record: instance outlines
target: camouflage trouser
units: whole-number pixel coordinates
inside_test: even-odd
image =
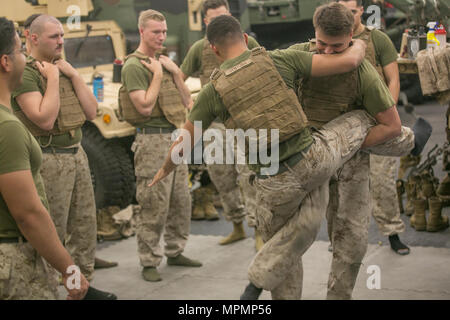
[[[178,165],[176,169],[152,188],[147,186],[156,173],[162,166],[172,143],[170,133],[154,134],[138,134],[132,148],[135,153],[135,172],[137,179],[136,197],[141,209],[136,214],[136,230],[139,256],[141,265],[145,267],[157,267],[161,262],[163,254],[159,244],[161,236],[164,230],[165,247],[163,253],[168,257],[174,257],[182,253],[185,247],[190,231],[191,205],[191,199],[188,186],[188,168],[186,164]]]
[[[401,233],[405,230],[405,226],[400,217],[400,212],[397,194],[396,185],[397,158],[393,157],[387,157],[375,155],[370,155],[370,185],[373,203],[372,215],[378,225],[380,231],[383,235],[388,236]]]
[[[337,178],[331,180],[330,187],[330,202],[327,212],[328,230],[333,248],[333,256],[330,275],[329,274],[327,299],[350,299],[353,288],[355,284],[361,263],[367,249],[368,239],[368,230],[371,208],[371,200],[369,186],[370,155],[364,152],[358,152],[352,159],[347,162],[337,174]]]
[[[255,184],[257,191],[257,201],[258,205],[256,213],[257,227],[261,233],[265,244],[252,261],[248,272],[249,280],[258,287],[271,291],[275,298],[300,299],[301,289],[292,285],[292,280],[301,278],[301,263],[300,258],[309,247],[315,239],[326,210],[328,181],[346,161],[350,159],[359,149],[369,129],[375,122],[363,111],[352,111],[328,123],[320,131],[313,133],[314,143],[307,152],[303,154],[304,158],[285,172],[265,179],[255,178]],[[406,154],[413,148],[413,144],[405,142],[413,140],[411,129],[405,129],[400,137],[379,146],[370,148],[371,152],[390,155]],[[300,205],[307,194],[320,186],[322,187],[310,194],[310,200],[305,202],[300,209]],[[318,207],[310,209],[313,203]],[[296,271],[300,274],[293,275]]]
[[[41,173],[44,183],[50,209],[50,214],[53,220],[60,239],[63,243],[74,260],[75,264],[79,266],[82,273],[89,281],[93,278],[95,254],[97,239],[97,224],[95,200],[88,160],[85,152],[80,145],[77,154],[64,154],[58,153],[52,154],[44,153]]]
[[[249,227],[256,228],[256,205],[257,207],[256,198],[256,188],[252,185],[255,178],[255,173],[250,170],[247,165],[236,165],[239,173],[239,184],[241,188],[243,194],[245,206],[246,216],[246,220]]]
[[[55,276],[55,272],[36,251],[29,243],[17,243],[12,244],[0,244],[0,300],[54,300],[58,299],[58,283]]]
[[[327,299],[350,299],[363,258],[367,249],[368,230],[371,210],[371,195],[373,188],[369,188],[370,157],[366,152],[360,151],[338,171],[337,179],[332,179],[330,186],[330,203],[327,211],[328,229],[329,235],[333,248],[333,259],[328,284]],[[408,154],[414,148],[414,135],[408,127],[402,127],[402,132],[400,136],[385,143],[365,150],[378,155],[401,156]],[[395,184],[392,196],[396,196]],[[393,202],[398,206],[397,199]]]
[[[229,221],[233,221],[235,223],[239,223],[243,221],[245,216],[244,206],[244,202],[238,183],[238,176],[237,165],[233,164],[232,165],[226,164],[208,164],[206,167],[211,180],[214,184],[219,194],[223,206],[225,218]],[[217,138],[221,139],[223,147],[223,153],[224,157],[226,153],[225,127],[222,123],[217,122],[213,122],[208,129],[215,129],[220,131],[220,135],[217,135]],[[207,148],[212,141],[205,141],[204,147]]]

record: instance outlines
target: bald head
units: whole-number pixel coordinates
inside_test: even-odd
[[[59,20],[52,16],[46,15],[41,15],[34,19],[30,26],[30,34],[34,34],[41,35],[43,31],[44,32],[46,24],[49,23],[56,24],[60,25],[61,24]]]
[[[61,58],[64,41],[64,30],[62,24],[54,17],[47,15],[42,15],[38,17],[31,23],[29,40],[30,48],[30,53],[32,56],[40,61],[45,61],[50,62]]]

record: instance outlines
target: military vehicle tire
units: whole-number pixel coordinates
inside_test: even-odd
[[[92,123],[86,123],[83,128],[83,134],[82,145],[88,157],[91,174],[94,190],[97,209],[99,209],[110,206],[118,206],[123,209],[132,203],[135,191],[135,179],[133,165],[127,152],[123,145],[116,139],[106,140]]]

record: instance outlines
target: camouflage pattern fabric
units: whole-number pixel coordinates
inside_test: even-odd
[[[159,244],[161,236],[164,232],[165,247],[164,254],[168,257],[175,257],[183,252],[190,232],[191,207],[191,198],[188,186],[188,168],[186,164],[181,164],[167,177],[151,188],[147,186],[162,165],[172,143],[171,134],[138,134],[132,148],[135,153],[135,174],[137,178],[137,186],[136,197],[140,207],[135,213],[138,250],[141,265],[145,267],[157,267],[164,256]]]
[[[257,205],[256,198],[256,189],[253,184],[254,180],[256,176],[255,173],[250,170],[247,165],[236,165],[239,173],[239,184],[241,188],[244,199],[246,214],[246,220],[249,227],[256,228],[256,209]]]
[[[303,154],[304,158],[288,170],[275,176],[264,179],[256,178],[254,184],[257,190],[257,200],[258,206],[256,212],[257,228],[261,233],[265,244],[255,257],[248,271],[249,280],[258,287],[270,290],[277,299],[287,299],[293,296],[299,297],[302,289],[290,287],[289,280],[283,285],[285,277],[292,272],[300,272],[301,268],[297,264],[302,255],[315,240],[321,221],[326,214],[326,206],[328,202],[328,182],[331,176],[335,176],[339,169],[356,154],[362,144],[369,129],[375,122],[368,114],[362,111],[352,111],[337,118],[328,123],[320,130],[313,133],[315,142],[307,152]],[[380,154],[384,152],[388,155],[406,154],[413,148],[414,144],[404,142],[410,140],[412,132],[404,129],[402,136],[370,149]],[[357,158],[361,157],[369,159],[368,153],[358,152]],[[313,190],[308,196],[310,200],[304,197]],[[296,279],[301,278],[297,274]]]
[[[89,280],[93,278],[95,254],[97,238],[96,213],[95,200],[90,171],[86,154],[81,146],[76,154],[48,153],[43,153],[43,163],[41,169],[41,173],[45,187],[50,209],[50,213],[59,236],[61,240],[85,277]]]
[[[224,213],[226,219],[235,223],[239,223],[243,221],[245,217],[244,202],[238,183],[238,172],[236,166],[238,165],[218,164],[209,164],[206,166],[210,179],[214,184],[219,194],[219,196],[223,205]],[[225,130],[225,126],[221,123],[217,122],[213,122],[208,129],[214,129],[219,131],[221,133],[217,137],[220,139],[223,146],[223,155],[226,156]],[[204,148],[206,149],[214,140],[213,138],[212,141],[205,141]]]
[[[397,158],[380,156],[376,155],[370,155],[370,184],[373,204],[372,215],[376,222],[380,231],[383,235],[388,236],[401,233],[405,230],[405,226],[400,217],[400,210],[397,195],[396,179],[397,163]]]
[[[50,267],[29,243],[16,243],[6,244],[0,244],[0,300],[54,300],[58,299],[58,284],[55,276],[56,271]]]
[[[319,130],[313,133],[314,142],[307,152],[303,153],[303,159],[283,173],[263,179],[257,177],[254,182],[257,192],[257,200],[258,206],[256,211],[257,229],[260,231],[265,244],[255,257],[250,265],[248,274],[250,281],[258,287],[272,291],[280,285],[288,273],[292,272],[291,267],[312,244],[320,226],[325,211],[314,214],[312,209],[309,215],[301,215],[299,209],[303,200],[308,193],[319,187],[327,189],[328,180],[347,161],[359,150],[370,127],[374,125],[373,119],[366,112],[358,110],[346,114],[326,124]]]
[[[359,152],[338,171],[336,179],[332,179],[330,185],[330,203],[327,212],[328,229],[333,248],[333,256],[331,270],[329,277],[327,299],[350,299],[352,293],[362,260],[367,250],[368,238],[368,230],[371,208],[369,183],[370,155],[363,152]]]

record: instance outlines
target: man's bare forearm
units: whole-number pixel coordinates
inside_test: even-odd
[[[57,234],[54,224],[45,208],[41,205],[35,207],[35,209],[23,215],[24,218],[17,220],[18,226],[22,233],[36,251],[57,270],[61,273],[65,274],[69,265],[74,265],[72,258],[62,244]]]
[[[47,80],[47,87],[42,99],[39,110],[40,116],[39,118],[42,119],[43,126],[48,128],[52,128],[58,116],[60,108],[59,82],[59,78],[52,78]]]
[[[95,119],[97,112],[98,104],[96,99],[94,95],[82,78],[78,74],[71,79],[75,91],[77,96],[80,101],[82,107],[87,119],[91,120]]]
[[[144,101],[143,110],[145,111],[145,115],[148,116],[152,113],[153,109],[156,104],[161,87],[162,77],[162,73],[154,73],[153,76],[152,80],[146,92]]]
[[[401,134],[401,130],[400,128],[400,133],[397,128],[392,128],[388,126],[382,124],[378,124],[370,129],[369,133],[368,133],[362,146],[362,148],[366,148],[374,146],[383,143],[400,135]]]

